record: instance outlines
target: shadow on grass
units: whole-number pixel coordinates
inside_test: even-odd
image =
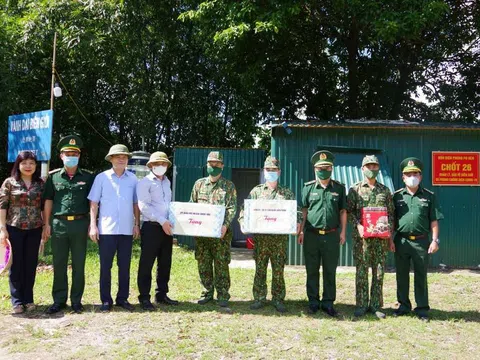
[[[264,307],[258,310],[250,310],[251,301],[229,301],[229,307],[232,311],[232,315],[268,316],[296,318],[307,317],[321,319],[327,319],[341,321],[361,321],[365,322],[382,321],[372,314],[368,314],[360,318],[355,318],[353,314],[355,309],[355,305],[338,303],[334,305],[339,314],[337,317],[333,318],[320,310],[315,314],[308,314],[308,303],[303,300],[288,300],[284,302],[288,311],[285,313],[280,313],[276,310],[271,301],[267,301]],[[193,302],[181,302],[178,306],[160,305],[155,304],[156,310],[152,313],[170,313],[174,314],[187,313],[215,313],[229,315],[225,310],[217,305],[215,300],[205,305],[200,305]],[[476,322],[480,323],[480,311],[448,311],[433,309],[429,313],[430,317],[430,321]],[[77,315],[68,307],[58,313],[51,315],[44,313],[49,306],[38,306],[36,310],[31,312],[11,315],[16,318],[22,318],[34,320],[57,319],[61,319],[67,314],[74,316]],[[100,304],[84,304],[85,311],[82,313],[86,315],[91,314],[97,316],[101,316],[105,314],[100,310]],[[130,313],[130,312],[114,305],[112,309],[109,313]],[[135,309],[132,313],[143,313],[148,314],[149,312],[143,310],[139,304],[133,304]],[[394,308],[388,308],[384,310],[388,318],[393,318]],[[415,313],[410,313],[403,318],[410,318],[415,322],[417,319]]]

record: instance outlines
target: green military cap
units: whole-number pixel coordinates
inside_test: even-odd
[[[410,157],[403,160],[400,165],[400,170],[401,168],[402,173],[411,172],[422,172],[423,168],[423,163],[418,158],[412,157]]]
[[[221,152],[217,151],[213,151],[209,153],[207,158],[207,162],[210,161],[219,161],[223,163],[223,156]]]
[[[379,163],[378,158],[374,155],[367,155],[363,158],[362,165],[363,166],[369,164],[375,164],[379,165]]]
[[[323,150],[316,152],[311,158],[311,162],[314,166],[327,165],[333,165],[335,157],[330,151],[324,150]]]
[[[83,143],[80,137],[76,135],[69,135],[60,139],[57,145],[57,148],[60,152],[65,151],[82,151],[80,150],[83,146]]]
[[[112,146],[111,147],[108,154],[106,155],[105,159],[106,161],[110,161],[112,156],[115,155],[127,155],[130,159],[132,156],[132,154],[131,154],[126,146],[122,144],[116,144]]]
[[[264,168],[271,168],[280,169],[280,164],[278,159],[274,157],[270,156],[269,155],[266,159],[264,164]]]
[[[172,164],[170,160],[169,160],[167,155],[166,154],[166,153],[158,151],[151,154],[150,158],[146,165],[147,167],[151,167],[153,163],[158,162],[167,162],[169,168]]]

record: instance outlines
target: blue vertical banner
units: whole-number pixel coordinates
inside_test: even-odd
[[[34,152],[38,161],[46,161],[50,160],[51,154],[51,147],[53,124],[53,110],[47,110],[36,112],[9,116],[8,121],[8,162],[14,162],[17,156],[20,151],[28,150]]]

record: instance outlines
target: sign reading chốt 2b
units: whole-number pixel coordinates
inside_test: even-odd
[[[432,151],[432,185],[441,186],[480,186],[480,178],[479,174],[480,162],[480,152],[464,152]]]

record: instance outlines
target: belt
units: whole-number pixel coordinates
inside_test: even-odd
[[[426,238],[428,236],[425,234],[416,235],[401,233],[401,236],[406,239],[414,241],[418,239]]]
[[[73,221],[79,219],[85,218],[89,215],[87,214],[80,214],[76,215],[54,215],[54,218],[63,219],[69,221]]]
[[[159,226],[160,228],[161,224],[160,223],[153,221],[144,221],[144,223],[147,223],[155,226]]]
[[[306,230],[313,232],[317,234],[324,235],[328,233],[336,232],[337,228],[330,229],[326,230],[328,229],[309,228]]]

